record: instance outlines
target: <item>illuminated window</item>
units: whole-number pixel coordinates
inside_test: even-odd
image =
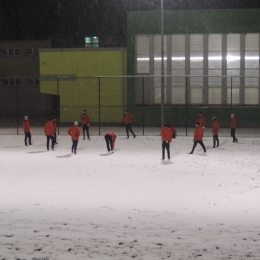
[[[95,37],[85,37],[85,47],[88,48],[99,48],[99,37],[93,36]]]
[[[221,97],[222,91],[221,93],[222,81],[222,35],[220,34],[209,34],[208,39],[208,76],[209,74],[208,81],[208,103],[211,104],[221,104]]]
[[[149,35],[138,35],[136,38],[136,49],[137,53],[136,54],[137,60],[136,65],[137,63],[137,69],[136,69],[138,74],[142,74],[149,73]]]
[[[259,34],[246,34],[245,37],[245,104],[258,104],[259,102],[258,98],[259,96]]]
[[[259,75],[260,63],[260,33],[248,33],[246,34],[230,33],[228,34],[192,34],[188,35],[182,34],[164,35],[164,75],[168,76],[165,82],[165,100],[171,104],[185,104],[186,84],[186,73],[188,80],[188,102],[191,104],[202,104],[205,102],[210,105],[231,104],[242,104],[251,105],[260,104],[259,96],[260,92],[260,79]],[[161,101],[161,61],[161,35],[136,35],[135,44],[136,74],[152,74],[159,77],[150,78],[147,92],[151,93],[151,103],[158,105]],[[204,46],[207,42],[208,46]],[[171,95],[170,99],[167,95]]]
[[[227,74],[228,78],[227,85],[228,89],[227,90],[227,101],[229,105],[232,102],[234,104],[239,104],[239,99],[240,75],[240,58],[241,60],[240,54],[241,50],[240,49],[240,34],[228,34],[227,37],[227,58],[226,56],[227,64]],[[231,77],[233,77],[232,80],[232,90],[231,87]]]
[[[191,95],[190,100],[192,104],[201,104],[202,102],[202,97],[203,79],[202,74],[203,76],[203,35],[201,34],[191,34],[190,39],[190,72],[191,78],[190,76]]]
[[[162,63],[161,54],[161,35],[154,35],[153,39],[154,41],[154,49],[153,53],[154,57],[154,75],[161,75],[161,61]],[[155,77],[154,80],[154,85],[155,89],[154,94],[154,101],[156,104],[160,104],[161,100],[161,78],[159,77]],[[165,35],[164,38],[164,75],[167,75],[167,39]],[[164,100],[166,100],[166,92],[167,94],[166,87],[164,89]]]

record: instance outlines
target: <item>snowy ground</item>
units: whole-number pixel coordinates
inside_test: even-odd
[[[213,260],[234,259],[260,259],[260,160],[260,138],[241,138],[238,134],[239,144],[233,143],[230,137],[220,137],[220,147],[213,149],[211,136],[204,139],[207,150],[206,155],[198,145],[193,155],[189,155],[192,145],[192,137],[179,137],[171,143],[171,160],[161,161],[161,142],[159,136],[139,136],[135,139],[118,136],[115,153],[110,155],[106,151],[105,142],[103,136],[93,136],[91,140],[79,140],[78,155],[70,155],[71,140],[69,136],[63,135],[58,137],[59,144],[54,151],[46,151],[44,135],[33,135],[33,146],[24,147],[22,135],[0,135],[0,259],[68,260],[81,259],[172,259],[176,260],[197,259]]]

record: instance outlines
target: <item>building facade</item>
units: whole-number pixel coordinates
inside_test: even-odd
[[[51,44],[49,40],[43,41],[34,41],[0,41],[1,58],[0,59],[0,111],[2,118],[11,118],[17,116],[21,117],[25,114],[28,114],[38,116],[46,114],[49,109],[50,111],[52,97],[49,95],[40,94],[40,82],[39,49],[42,48],[50,48]]]
[[[186,117],[193,118],[200,108],[207,107],[206,113],[212,116],[218,113],[220,114],[234,112],[241,114],[254,110],[254,116],[258,113],[260,102],[259,80],[260,76],[259,70],[260,44],[260,9],[248,10],[203,10],[181,11],[164,11],[164,73],[165,77],[164,84],[164,94],[166,119],[169,119],[176,109]],[[161,103],[161,33],[160,12],[128,12],[128,74],[141,76],[145,77],[142,83],[139,77],[128,87],[128,96],[133,98],[128,101],[132,109],[137,109],[140,104],[149,105],[154,114],[159,115],[158,110]],[[187,106],[193,109],[186,113],[187,109],[181,111],[181,106]],[[228,120],[223,118],[222,123],[228,126]],[[147,121],[152,120],[147,110]],[[183,121],[179,121],[178,125],[184,125]],[[177,122],[173,115],[173,121]]]

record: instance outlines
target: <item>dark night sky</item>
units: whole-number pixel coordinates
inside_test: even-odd
[[[17,40],[36,39],[59,38],[69,39],[73,41],[83,40],[83,36],[90,36],[117,37],[123,42],[125,42],[126,36],[126,11],[139,10],[160,10],[160,0],[0,0],[0,40]],[[211,9],[231,9],[260,8],[260,0],[164,0],[164,10]]]

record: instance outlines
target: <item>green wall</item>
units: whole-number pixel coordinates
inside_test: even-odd
[[[122,76],[126,74],[126,49],[87,50],[86,49],[72,50],[59,50],[51,49],[49,50],[44,50],[40,52],[40,65],[41,85],[40,83],[41,92],[60,96],[60,121],[61,123],[79,120],[79,116],[83,109],[86,109],[91,118],[91,122],[97,122],[101,121],[101,123],[112,122],[117,123],[122,121],[123,107],[124,107],[122,95],[126,95],[126,83],[120,78],[102,78],[105,76]],[[96,78],[96,76],[104,76],[101,78]]]
[[[245,9],[241,10],[192,10],[164,11],[164,34],[182,34],[225,33],[260,33],[260,9]],[[127,17],[127,63],[128,75],[135,75],[135,35],[140,34],[161,34],[161,11],[153,11],[143,12],[137,11],[135,12],[128,12]],[[230,114],[232,111],[236,114],[240,121],[241,126],[246,127],[260,127],[259,112],[259,106],[232,106],[234,107],[226,106],[221,107],[213,106],[207,109],[209,120],[214,116],[218,117],[222,126],[229,126]],[[136,115],[135,122],[139,124],[153,125],[153,123],[159,126],[161,118],[161,110],[160,106],[148,106],[144,108],[135,105],[135,87],[133,81],[128,81],[128,96],[127,105],[129,110],[134,111]],[[165,106],[165,122],[181,126],[185,126],[187,120],[188,126],[193,126],[199,110],[201,110],[200,106],[189,107],[187,112],[186,106]]]
[[[222,127],[230,128],[230,117],[231,113],[235,114],[238,121],[238,127],[251,128],[260,127],[260,111],[259,107],[248,107],[244,108],[238,107],[223,107],[219,106],[211,107],[194,107],[172,106],[165,106],[164,112],[165,116],[164,118],[164,122],[173,126],[180,127],[194,127],[197,121],[199,111],[202,111],[206,118],[206,126],[209,127],[211,126],[211,121],[213,116],[216,116],[221,126]],[[160,106],[146,106],[142,107],[138,106],[134,107],[133,106],[128,109],[135,115],[134,124],[142,126],[142,125],[154,127],[156,126],[159,127],[161,123],[161,114]]]

